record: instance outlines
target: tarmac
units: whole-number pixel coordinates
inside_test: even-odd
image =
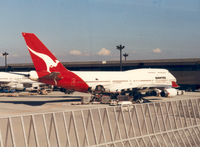
[[[81,97],[84,96],[90,96],[89,94],[76,92],[72,94],[65,94],[61,92],[52,92],[47,95],[31,95],[27,93],[12,94],[0,94],[0,117],[4,117],[20,115],[34,114],[38,113],[55,112],[67,111],[74,110],[78,110],[90,108],[105,107],[113,107],[106,104],[93,104],[81,105]],[[200,96],[200,92],[187,92],[183,95],[179,95],[174,97],[165,98],[161,97],[146,97],[144,98],[150,101],[150,103],[154,102],[167,101],[171,101],[183,99],[188,99],[199,98]]]
[[[132,142],[133,146],[147,146],[152,143],[156,146],[185,146],[194,146],[200,143],[198,139],[199,133],[199,115],[189,116],[194,113],[184,113],[184,111],[195,110],[195,114],[199,114],[197,106],[195,104],[198,100],[191,101],[190,105],[183,102],[179,107],[173,104],[170,105],[165,103],[157,105],[151,103],[190,99],[196,99],[200,98],[200,92],[187,92],[183,95],[179,95],[171,98],[155,97],[144,97],[149,101],[150,105],[144,105],[140,104],[134,105],[131,111],[123,111],[107,104],[93,104],[81,105],[81,96],[89,96],[88,94],[76,92],[70,95],[59,92],[53,92],[46,95],[30,95],[29,93],[9,94],[4,94],[0,95],[0,130],[3,146],[14,146],[12,140],[16,143],[15,147],[24,147],[26,142],[30,147],[39,146],[48,146],[48,137],[50,146],[68,146],[69,141],[72,147],[81,146],[96,145],[95,137],[100,143],[104,143],[104,136],[107,143],[109,142],[114,135],[115,141],[120,141],[119,136],[123,139],[128,139],[126,132],[128,130],[129,137],[132,138]],[[89,109],[92,108],[99,108],[105,107],[108,109]],[[116,147],[121,147],[123,143],[119,143]],[[66,132],[68,132],[69,138],[66,137]],[[8,116],[21,116],[11,118]],[[146,145],[140,140],[145,140]],[[55,141],[57,137],[60,141]],[[78,110],[72,112],[69,110]],[[36,114],[34,117],[30,114]],[[76,140],[78,135],[79,141]],[[197,107],[190,108],[195,105]],[[174,115],[170,115],[173,111]],[[49,112],[59,112],[50,114],[52,113]],[[140,144],[133,143],[134,141]],[[89,143],[86,142],[87,138]]]

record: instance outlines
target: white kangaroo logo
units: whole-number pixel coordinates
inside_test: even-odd
[[[59,61],[57,60],[53,61],[50,57],[44,54],[40,53],[37,52],[33,50],[27,46],[30,51],[34,54],[41,58],[45,63],[47,68],[47,70],[50,74],[50,68],[55,67],[58,65]]]

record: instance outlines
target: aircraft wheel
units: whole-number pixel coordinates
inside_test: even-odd
[[[138,92],[139,93],[134,94],[133,97],[133,98],[135,101],[142,98],[142,94]]]
[[[95,89],[95,91],[100,92],[105,92],[105,88],[101,85],[97,85]]]

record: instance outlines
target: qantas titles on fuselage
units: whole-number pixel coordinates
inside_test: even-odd
[[[34,33],[22,33],[25,40],[34,65],[36,70],[37,71],[29,73],[31,78],[47,84],[55,85],[66,89],[83,92],[91,92],[96,90],[100,90],[103,92],[109,92],[113,93],[116,92],[125,91],[130,92],[130,89],[153,88],[168,88],[174,85],[176,86],[176,79],[168,70],[164,69],[138,69],[119,72],[80,72],[70,71],[66,69],[48,49],[37,37]],[[135,92],[130,94],[134,95]]]
[[[136,69],[134,70],[130,70],[122,72],[80,72],[74,71],[74,73],[78,75],[80,77],[93,89],[95,89],[97,85],[104,85],[104,88],[109,91],[112,92],[120,91],[122,89],[138,88],[149,87],[171,87],[172,83],[172,81],[176,81],[175,77],[166,70],[164,69]],[[161,78],[156,78],[159,77],[165,77],[165,79]]]

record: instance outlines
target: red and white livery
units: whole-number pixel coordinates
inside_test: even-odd
[[[84,71],[85,72],[79,71],[70,71],[64,67],[48,49],[37,37],[34,33],[22,33],[33,61],[36,71],[30,71],[30,78],[34,80],[48,84],[53,85],[64,88],[68,90],[83,92],[91,92],[93,93],[97,91],[102,94],[113,94],[111,95],[120,94],[128,94],[134,97],[138,97],[138,93],[140,94],[145,91],[146,94],[150,94],[153,93],[159,95],[162,91],[162,96],[167,96],[175,95],[174,89],[178,86],[176,83],[176,79],[168,70],[164,69],[155,69],[147,68],[137,69],[125,71],[99,72],[101,71],[92,72]]]

